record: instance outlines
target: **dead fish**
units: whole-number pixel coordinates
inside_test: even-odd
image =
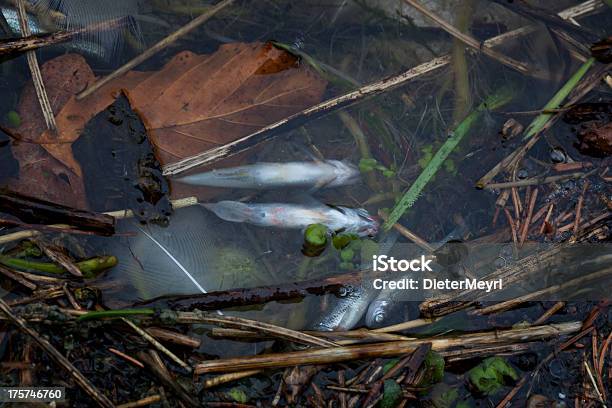
[[[313,325],[312,329],[319,331],[343,331],[352,329],[362,318],[368,309],[368,307],[378,294],[379,290],[376,290],[368,279],[362,279],[362,283],[355,287],[348,288],[343,296],[338,299],[332,307],[329,313],[327,313],[318,321]],[[379,246],[378,253],[382,255],[388,253],[395,243],[399,235],[397,231],[393,230],[383,237]],[[371,267],[371,264],[364,263],[361,267],[365,269]]]
[[[322,224],[327,226],[330,230],[356,234],[360,236],[374,236],[378,233],[379,223],[364,209],[360,208],[356,209],[322,204],[304,205],[279,203],[259,204],[255,203],[249,204],[233,201],[221,201],[216,203],[206,203],[202,205],[217,215],[221,219],[232,222],[244,222],[258,226],[291,229],[303,229],[312,224]]]
[[[264,189],[298,187],[317,188],[342,186],[356,183],[360,176],[359,169],[348,162],[336,160],[321,161],[276,163],[268,163],[264,162],[250,165],[215,170],[199,173],[176,179],[179,182],[192,185],[220,187],[258,189]]]
[[[375,328],[384,325],[390,317],[395,315],[402,303],[411,300],[406,298],[410,295],[414,301],[416,297],[412,290],[408,291],[395,289],[395,290],[385,288],[380,291],[375,299],[369,304],[365,317],[365,323],[368,328]],[[461,240],[467,234],[468,230],[467,226],[462,223],[454,229],[440,241],[431,246],[436,250],[442,247],[447,243],[457,240]],[[415,278],[415,273],[411,272],[399,277],[399,279],[406,279]],[[413,256],[418,256],[416,250]],[[409,260],[411,255],[405,255]],[[435,264],[431,266],[435,269],[437,267]]]

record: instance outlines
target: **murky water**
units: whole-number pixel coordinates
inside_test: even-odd
[[[358,166],[361,159],[375,158],[379,167],[362,175],[362,181],[356,185],[305,192],[301,189],[261,191],[201,187],[183,196],[175,183],[170,182],[171,199],[197,194],[204,201],[239,200],[244,202],[310,204],[312,200],[337,206],[363,207],[372,215],[393,208],[430,159],[466,115],[503,85],[512,86],[512,102],[498,109],[484,113],[399,222],[430,243],[438,242],[457,227],[457,219],[463,219],[469,231],[463,239],[475,239],[500,232],[506,221],[501,213],[496,226],[492,225],[498,193],[474,188],[476,181],[519,145],[517,139],[505,140],[499,131],[510,117],[525,125],[582,63],[540,23],[532,34],[508,41],[497,49],[529,65],[539,75],[525,76],[482,55],[467,53],[465,68],[455,63],[413,80],[406,85],[275,136],[273,140],[230,160],[217,162],[212,167],[263,162],[305,161],[315,158],[346,160]],[[82,245],[90,255],[104,253],[118,256],[121,264],[95,281],[103,290],[103,302],[115,308],[158,296],[267,285],[319,278],[360,268],[359,253],[350,259],[330,246],[319,257],[309,258],[302,254],[303,232],[225,222],[200,206],[178,209],[168,217],[169,226],[145,225],[132,218],[120,221],[118,230],[126,234],[122,237],[82,239]],[[454,51],[452,38],[432,23],[420,27],[397,15],[392,1],[263,1],[238,3],[135,68],[139,71],[158,71],[176,54],[187,49],[197,54],[213,54],[222,44],[276,41],[308,56],[300,58],[299,64],[324,68],[327,84],[321,100],[334,97]],[[139,180],[128,161],[142,159],[141,141],[122,139],[121,133],[108,134],[103,126],[90,126],[73,147],[75,158],[82,168],[89,207],[101,212],[132,208],[141,197],[134,193]],[[201,11],[202,1],[140,3],[139,31],[122,31],[123,41],[112,58],[97,58],[82,52],[95,75],[104,76],[152,44],[185,24]],[[228,315],[246,316],[297,329],[313,327],[337,303],[337,298],[312,296],[295,303],[270,302],[266,305],[226,311]],[[0,68],[0,119],[4,127],[15,128],[33,118],[18,114],[20,95],[30,77],[25,56],[3,58]],[[463,18],[481,40],[531,22],[496,5],[481,1],[472,13],[455,12],[453,24]],[[542,167],[553,163],[553,149],[560,148],[575,161],[592,160],[575,149],[576,136],[569,124],[559,124],[531,152],[532,159],[522,164],[529,177],[541,173]],[[456,315],[426,333],[450,330],[471,331],[537,317],[544,310],[538,305],[491,320]],[[0,184],[19,184],[19,164],[12,149],[25,141],[15,141],[0,131]],[[268,343],[216,342],[206,342],[203,351],[222,356],[258,351]],[[609,7],[579,20],[603,38],[612,20]],[[73,50],[57,45],[36,51],[40,65]],[[407,302],[388,324],[417,318],[416,302]],[[600,89],[587,97],[591,100],[610,100],[610,90]],[[556,11],[579,2],[548,2],[541,5]],[[562,186],[577,198],[582,187]],[[603,194],[609,194],[609,187],[598,185]],[[368,239],[377,244],[383,234]],[[219,81],[235,81],[219,74]],[[362,317],[353,327],[364,326]],[[177,259],[169,258],[162,245]],[[409,242],[400,235],[398,244]],[[194,276],[192,280],[178,262]],[[507,234],[501,242],[512,242]],[[107,120],[104,114],[94,120]]]

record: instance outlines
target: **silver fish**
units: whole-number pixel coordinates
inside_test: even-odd
[[[365,318],[366,327],[375,328],[384,325],[390,316],[394,316],[403,302],[408,301],[405,291],[401,290],[393,290],[385,288],[379,292],[377,297],[371,303],[368,307]],[[433,249],[436,250],[440,248],[445,244],[451,241],[463,238],[468,231],[464,223],[458,226],[440,241],[432,245]],[[402,275],[399,279],[405,279],[415,278],[415,272]],[[409,258],[411,255],[404,255]],[[435,264],[431,267],[436,268]],[[415,294],[410,291],[411,294]]]
[[[262,189],[297,187],[307,187],[311,188],[334,187],[356,183],[359,179],[360,175],[359,169],[348,162],[335,160],[321,161],[276,163],[268,163],[264,162],[250,165],[215,170],[199,173],[176,179],[179,182],[192,185],[237,188]]]
[[[210,210],[223,220],[234,222],[244,222],[258,226],[291,229],[303,229],[312,224],[323,224],[333,231],[340,231],[356,234],[360,236],[374,236],[378,233],[379,223],[364,209],[358,209],[336,206],[329,206],[321,204],[309,205],[285,204],[278,203],[270,204],[249,204],[233,201],[222,201],[215,203],[201,204],[206,208]]]
[[[376,297],[379,291],[374,289],[370,281],[363,279],[361,284],[348,290],[345,296],[339,298],[329,312],[313,325],[312,329],[319,331],[343,331],[352,329],[361,319],[367,311],[369,305]],[[397,231],[393,230],[383,237],[379,246],[378,253],[382,255],[389,252],[399,235]],[[372,266],[364,262],[361,268],[366,269]]]

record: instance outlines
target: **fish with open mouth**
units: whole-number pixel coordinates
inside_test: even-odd
[[[403,302],[407,301],[405,291],[385,288],[380,291],[376,297],[370,304],[365,315],[365,323],[367,327],[372,328],[380,327],[388,321],[390,316],[394,316]],[[454,241],[463,239],[469,231],[465,224],[461,223],[440,241],[432,245],[433,250],[438,250],[446,244]],[[413,271],[404,275],[399,277],[399,279],[408,279],[416,277]],[[434,268],[438,267],[434,263]]]
[[[232,222],[244,222],[258,226],[291,229],[303,229],[312,224],[323,224],[333,231],[338,232],[354,233],[359,236],[375,236],[379,229],[379,223],[365,209],[319,204],[307,205],[280,203],[245,203],[234,201],[221,201],[216,203],[202,203],[204,207],[215,213],[221,219]]]
[[[371,302],[377,297],[379,290],[375,290],[368,279],[363,279],[359,285],[347,289],[345,295],[335,300],[335,301],[329,312],[324,314],[319,320],[314,323],[312,329],[318,331],[343,331],[352,329],[362,318]],[[393,230],[382,237],[377,252],[382,255],[390,251],[399,235],[397,231]],[[366,262],[362,264],[362,268],[366,269],[372,266]]]
[[[265,189],[301,187],[318,189],[319,188],[335,187],[353,184],[359,181],[360,173],[357,167],[346,161],[334,160],[320,161],[273,163],[265,162],[242,166],[214,170],[190,175],[176,179],[177,182],[199,186],[226,187],[232,188]]]

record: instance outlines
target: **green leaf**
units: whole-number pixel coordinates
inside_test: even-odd
[[[424,369],[425,371],[422,379],[419,384],[419,386],[424,387],[428,387],[439,382],[443,379],[444,375],[445,362],[443,357],[437,353],[430,350],[426,356],[424,363]]]
[[[9,126],[13,128],[15,128],[19,127],[21,123],[21,119],[19,114],[16,111],[12,110],[6,114],[6,120]]]
[[[244,404],[248,402],[248,397],[245,392],[241,389],[237,388],[233,388],[228,392],[228,396],[232,399],[238,403]]]
[[[335,249],[339,250],[344,248],[349,245],[352,241],[356,240],[359,238],[356,234],[352,234],[342,233],[344,234],[339,234],[335,235],[332,239],[332,243]]]
[[[310,245],[315,246],[325,246],[327,242],[327,234],[328,230],[326,226],[321,224],[310,224],[306,229],[304,235],[305,242]]]
[[[362,158],[359,163],[359,168],[362,173],[365,173],[370,172],[377,168],[378,164],[377,160],[372,158]]]
[[[345,262],[349,262],[353,260],[355,254],[353,250],[349,248],[345,248],[340,252],[340,256],[341,260]]]
[[[383,366],[383,374],[385,374],[394,366],[399,362],[399,359],[396,358],[389,361]]]
[[[501,357],[492,357],[486,359],[480,364],[469,371],[468,376],[470,383],[479,394],[492,395],[505,385],[506,381],[509,379],[516,381],[518,379],[518,375],[514,369]]]
[[[402,390],[400,386],[393,380],[385,380],[383,388],[383,397],[379,404],[380,408],[394,408],[398,405],[402,398]]]

